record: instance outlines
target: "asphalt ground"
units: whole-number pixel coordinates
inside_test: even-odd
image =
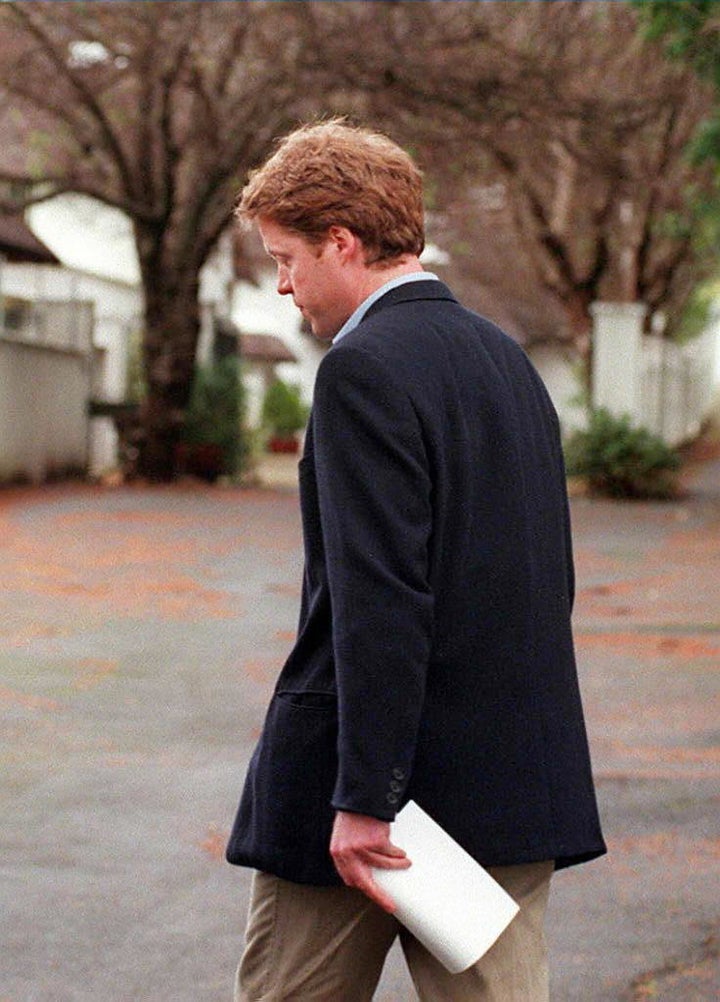
[[[294,462],[267,472],[264,490],[182,484],[170,488],[61,486],[0,491],[0,1002],[206,1002],[229,999],[234,968],[240,952],[250,874],[226,865],[222,855],[244,774],[276,673],[294,637],[302,559]],[[610,852],[607,857],[556,876],[549,919],[554,1002],[706,1002],[720,998],[720,902],[718,874],[720,599],[720,461],[696,466],[683,499],[668,503],[616,503],[577,497],[572,502],[578,583],[575,625],[580,670],[601,808]],[[392,952],[376,1002],[402,1002],[415,998],[398,953]]]

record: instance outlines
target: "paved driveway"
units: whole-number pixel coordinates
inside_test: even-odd
[[[0,872],[0,1002],[206,1002],[229,999],[232,973],[240,949],[249,875],[225,865],[222,854],[243,774],[275,675],[293,638],[298,606],[301,557],[297,496],[282,485],[270,491],[195,487],[102,489],[66,487],[0,493],[0,809],[3,815]],[[579,587],[575,629],[601,805],[611,852],[607,858],[557,877],[550,920],[555,1002],[614,1002],[618,1000],[709,1000],[718,998],[718,667],[720,663],[720,466],[705,465],[688,498],[672,504],[614,504],[578,498],[573,503]],[[414,997],[399,957],[391,954],[377,1002],[401,1002]]]

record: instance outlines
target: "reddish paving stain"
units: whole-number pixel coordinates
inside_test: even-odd
[[[720,858],[720,838],[687,838],[672,832],[656,832],[638,836],[629,835],[614,837],[608,840],[609,852],[622,854],[624,856],[640,855],[654,859],[668,859],[681,856],[684,863],[692,863],[696,865],[704,865]]]
[[[267,587],[268,593],[276,594],[293,598],[299,597],[301,593],[300,585],[288,583],[278,583],[276,584],[272,584]]]
[[[603,768],[595,770],[594,774],[597,784],[616,784],[621,785],[634,782],[654,782],[658,783],[678,781],[691,782],[707,780],[716,776],[718,772],[714,767],[710,770],[703,766],[689,767],[684,765],[680,767],[676,766],[663,767],[656,764],[648,767],[640,768],[633,767],[625,763],[621,768],[616,770]]]
[[[604,649],[631,649],[633,653],[639,656],[655,656],[659,654],[668,654],[680,659],[692,660],[700,658],[720,656],[720,647],[690,636],[672,636],[629,632],[617,633],[591,633],[576,632],[575,637],[576,645],[579,649],[597,647]]]
[[[80,660],[74,669],[75,677],[73,685],[75,689],[86,690],[95,686],[117,671],[119,667],[119,661],[93,658],[85,658]]]
[[[28,624],[21,630],[14,630],[6,632],[0,631],[0,637],[5,646],[13,648],[22,648],[32,641],[38,639],[48,639],[57,638],[66,635],[69,631],[55,626],[51,626],[44,624]]]
[[[278,663],[276,659],[253,659],[242,662],[242,671],[255,682],[266,684],[272,681],[278,673]]]
[[[75,601],[79,603],[112,608],[119,615],[144,617],[155,614],[170,619],[224,618],[238,615],[238,603],[223,592],[206,586],[189,575],[183,565],[193,564],[203,556],[221,556],[232,551],[233,541],[216,541],[208,534],[203,534],[203,543],[193,536],[194,523],[190,518],[170,512],[122,511],[103,516],[87,511],[59,514],[46,520],[41,536],[12,517],[13,510],[5,496],[0,526],[3,531],[4,553],[4,576],[7,588],[14,588],[27,594]],[[133,531],[128,534],[126,525],[132,525]]]
[[[213,824],[209,826],[206,836],[200,841],[199,846],[201,850],[213,860],[219,862],[224,862],[225,856],[225,848],[227,844],[229,833],[221,829],[217,825]]]
[[[26,709],[55,712],[61,708],[61,704],[56,700],[30,694],[4,687],[0,687],[0,703],[17,705]]]
[[[645,973],[636,977],[631,984],[628,994],[623,996],[622,1002],[643,1002],[648,999],[657,1002],[716,1002],[718,995],[718,976],[720,972],[720,936],[716,930],[712,932],[697,946],[692,950],[690,959],[677,958],[669,961],[656,970]]]
[[[712,747],[708,748],[672,747],[661,745],[633,745],[618,741],[607,741],[609,749],[615,753],[624,755],[644,762],[661,764],[666,763],[720,763],[720,747]]]

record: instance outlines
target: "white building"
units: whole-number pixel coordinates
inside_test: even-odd
[[[142,326],[142,296],[137,285],[119,279],[105,278],[75,268],[25,263],[5,263],[0,276],[0,292],[7,301],[28,305],[25,344],[35,342],[47,357],[49,352],[80,355],[84,372],[81,388],[74,381],[72,389],[61,374],[57,358],[49,364],[55,386],[45,386],[35,408],[26,417],[26,439],[32,439],[32,427],[57,391],[59,405],[53,423],[56,429],[71,419],[84,425],[85,461],[72,464],[97,476],[117,463],[117,437],[111,419],[106,417],[90,418],[88,408],[89,400],[124,401],[129,345]],[[52,471],[53,461],[49,454],[44,462],[35,437],[34,460],[23,471],[34,481],[42,480]],[[54,333],[54,344],[36,330],[39,319],[46,330]]]

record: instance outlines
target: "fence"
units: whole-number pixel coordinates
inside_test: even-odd
[[[686,345],[678,345],[656,334],[643,335],[643,326],[646,309],[642,304],[595,303],[593,307],[594,322],[593,349],[593,405],[603,407],[615,414],[629,414],[635,423],[647,428],[672,446],[694,437],[711,408],[717,387],[718,321],[711,323],[702,335]]]

